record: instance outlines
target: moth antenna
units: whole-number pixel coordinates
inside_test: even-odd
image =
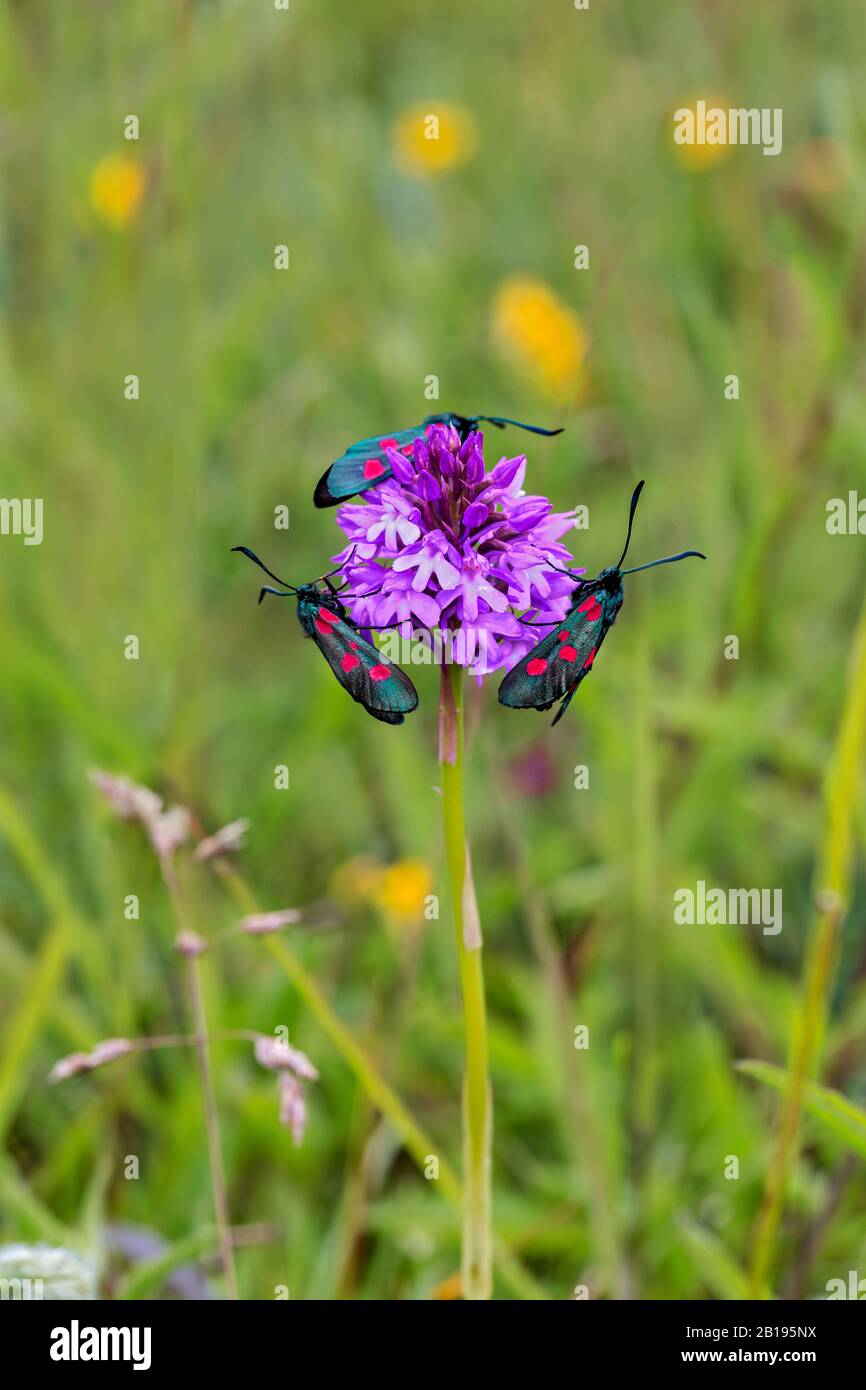
[[[272,572],[252,550],[245,546],[237,546],[231,548],[233,552],[239,552],[244,554],[262,569],[268,575],[279,583],[285,585],[285,588],[291,593],[296,593],[297,589]]]
[[[349,562],[354,554],[357,547],[353,546],[349,554],[343,562],[334,569],[326,574],[320,575],[318,582],[326,581],[327,579],[340,572]]]
[[[473,417],[474,422],[486,422],[500,428],[510,425],[540,435],[549,437],[563,433],[564,427],[550,430],[503,417],[488,417],[480,416]]]
[[[690,550],[669,557],[665,557],[649,563],[628,570],[620,571],[624,575],[631,574],[660,565],[678,561],[686,558],[693,557],[705,559],[708,558],[701,552]]]
[[[633,522],[637,504],[642,490],[644,486],[644,480],[641,480],[636,486],[633,493],[630,505],[629,517],[627,534],[623,551],[615,568],[620,568],[628,550],[632,532]]]
[[[258,603],[261,604],[265,595],[268,594],[281,597],[286,596],[294,596],[294,592],[276,590],[270,586],[263,586],[260,592]]]
[[[546,566],[552,570],[572,579],[575,583],[580,584],[591,582],[584,580],[582,576],[578,576],[572,572],[553,565],[550,561],[545,560]],[[543,552],[538,551],[539,555]]]
[[[362,594],[345,594],[345,598],[351,601],[362,599],[372,596],[381,592],[384,585],[380,585],[379,587]],[[342,588],[338,591],[340,595],[344,595],[344,589]]]

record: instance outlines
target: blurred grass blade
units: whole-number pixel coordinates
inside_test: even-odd
[[[737,1301],[747,1298],[748,1275],[745,1269],[738,1265],[715,1233],[682,1215],[677,1222],[685,1246],[698,1273],[711,1292],[721,1299]]]
[[[752,1297],[764,1285],[771,1267],[789,1172],[795,1159],[804,1094],[820,1057],[842,923],[847,911],[853,873],[855,828],[860,806],[866,738],[866,607],[863,603],[858,621],[836,745],[825,788],[825,818],[824,839],[816,879],[815,912],[806,951],[801,1004],[793,1040],[786,1096],[777,1121],[775,1140],[756,1228],[751,1269]]]
[[[75,1235],[45,1207],[20,1176],[11,1159],[0,1150],[0,1208],[5,1222],[14,1216],[16,1238],[26,1241],[36,1240],[60,1247],[72,1247],[76,1245]]]
[[[17,1008],[12,1014],[0,1040],[0,1140],[5,1133],[11,1120],[16,1103],[26,1084],[28,1073],[28,1058],[41,1036],[43,1022],[52,1010],[58,989],[62,981],[69,948],[69,935],[65,924],[57,922],[43,940]]]
[[[72,907],[61,878],[56,872],[50,859],[26,822],[14,800],[5,787],[0,786],[0,830],[6,837],[52,915],[62,920],[73,915]]]
[[[807,1083],[803,1093],[804,1108],[850,1148],[866,1160],[866,1114],[838,1091],[813,1083]],[[738,1071],[784,1094],[787,1082],[787,1074],[784,1069],[762,1061],[749,1059],[737,1062],[736,1067]]]
[[[3,1060],[0,1066],[0,1138],[6,1132],[17,1098],[25,1083],[29,1053],[39,1037],[43,1022],[53,1013],[71,943],[72,927],[80,924],[60,877],[5,788],[0,785],[0,831],[8,840],[55,921],[50,931],[43,941],[28,980],[23,984],[21,1001],[11,1018],[3,1036]]]

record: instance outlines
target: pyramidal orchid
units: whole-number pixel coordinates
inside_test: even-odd
[[[439,638],[440,667],[439,752],[444,834],[464,1012],[462,1293],[466,1300],[489,1299],[492,1288],[491,1180],[492,1122],[481,926],[465,829],[463,770],[463,671],[480,678],[503,667],[509,671],[571,609],[575,584],[563,570],[581,575],[562,539],[573,526],[574,512],[555,512],[547,497],[525,492],[526,457],[503,458],[487,471],[481,431],[471,432],[463,441],[455,427],[436,423],[405,449],[387,449],[392,476],[364,493],[364,500],[342,506],[336,516],[348,543],[337,557],[349,582],[342,600],[361,629],[397,628],[404,638]]]
[[[342,506],[336,516],[349,544],[335,559],[344,564],[354,597],[346,600],[352,618],[362,629],[398,627],[406,638],[439,630],[450,635],[451,660],[477,676],[512,667],[544,634],[538,628],[558,623],[570,609],[574,584],[558,571],[572,565],[572,557],[561,539],[574,525],[574,512],[555,512],[547,497],[525,493],[526,457],[503,458],[489,471],[485,468],[482,432],[471,432],[463,443],[455,427],[435,423],[405,452],[386,450],[393,477],[364,493],[365,501]],[[521,624],[520,615],[538,627]]]

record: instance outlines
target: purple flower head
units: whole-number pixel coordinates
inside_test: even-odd
[[[304,1089],[300,1081],[314,1081],[318,1079],[318,1072],[305,1054],[277,1037],[259,1035],[254,1042],[255,1057],[263,1067],[278,1073],[280,1123],[291,1130],[295,1146],[301,1145],[307,1121],[307,1109]]]
[[[569,611],[575,584],[550,566],[567,569],[574,560],[560,538],[573,526],[574,512],[555,513],[548,498],[524,493],[526,458],[501,459],[489,473],[484,462],[482,432],[474,431],[462,443],[455,427],[434,423],[416,443],[412,456],[390,457],[394,476],[364,493],[364,501],[342,506],[336,516],[349,544],[334,560],[345,562],[352,597],[345,597],[353,620],[363,629],[399,626],[406,637],[438,629],[452,633],[451,658],[479,677],[502,667],[510,668]],[[529,628],[518,621],[518,614],[539,626]]]
[[[113,1038],[104,1040],[95,1045],[90,1053],[75,1052],[64,1057],[54,1064],[48,1076],[48,1081],[52,1084],[84,1071],[93,1070],[133,1051],[134,1043],[124,1038]]]

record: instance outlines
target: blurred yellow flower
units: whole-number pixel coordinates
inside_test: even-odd
[[[476,122],[470,110],[464,107],[431,101],[426,104],[417,104],[403,110],[395,120],[392,129],[392,144],[395,163],[405,173],[418,176],[438,175],[465,165],[474,155],[478,141]]]
[[[528,373],[545,393],[557,400],[578,394],[583,386],[582,371],[588,348],[588,335],[576,313],[560,299],[548,285],[533,277],[511,276],[501,284],[495,295],[492,312],[492,330],[494,341],[520,367]]]
[[[423,916],[427,897],[431,893],[432,879],[429,867],[423,860],[407,859],[391,865],[382,872],[374,894],[375,900],[382,910],[398,922],[407,924],[420,920]]]
[[[433,1291],[432,1298],[436,1300],[452,1301],[461,1299],[463,1295],[463,1283],[461,1273],[456,1272],[439,1283]]]
[[[335,894],[343,900],[350,903],[361,901],[367,902],[373,900],[383,873],[382,865],[366,856],[358,856],[341,865],[334,873],[332,879],[332,887]]]
[[[432,885],[432,876],[428,865],[421,859],[406,859],[387,866],[365,856],[359,856],[348,861],[337,869],[332,879],[333,892],[342,900],[350,903],[365,902],[374,904],[395,923],[403,925],[421,920]]]
[[[692,172],[700,172],[712,168],[730,155],[733,146],[727,143],[709,143],[706,138],[705,120],[699,119],[698,103],[702,102],[704,111],[715,109],[727,111],[730,103],[725,99],[711,95],[703,97],[695,97],[678,105],[676,112],[691,112],[690,126],[695,138],[693,143],[678,143],[674,136],[678,122],[673,109],[669,114],[669,125],[674,154],[683,167]]]
[[[139,161],[129,156],[112,155],[104,158],[95,166],[90,180],[89,195],[92,208],[103,221],[117,230],[124,230],[136,217],[143,198],[146,181],[144,169]]]

